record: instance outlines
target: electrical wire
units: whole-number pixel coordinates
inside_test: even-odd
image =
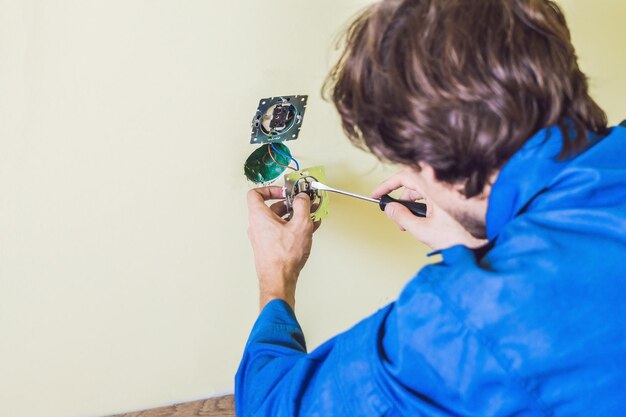
[[[298,170],[300,170],[287,165],[285,165],[277,161],[272,153],[272,149],[276,150],[273,144],[268,144],[268,154],[275,163],[280,166],[286,168],[293,170],[294,172]],[[278,153],[286,157],[289,157],[285,155],[284,155],[279,150]]]
[[[299,163],[293,156],[289,155],[286,154],[282,152],[275,147],[274,143],[271,143],[270,146],[273,151],[282,156],[286,158],[288,158],[295,163],[296,167],[295,171],[299,171],[300,169]]]
[[[285,167],[291,169],[295,171],[299,171],[300,167],[299,163],[294,157],[283,152],[278,149],[273,143],[268,144],[268,145],[268,153],[274,162],[280,166]],[[282,164],[277,161],[272,154],[272,150],[279,155],[283,156],[285,158],[289,159],[295,163],[296,167],[295,169],[290,166]],[[270,139],[276,132],[272,128],[267,134]]]

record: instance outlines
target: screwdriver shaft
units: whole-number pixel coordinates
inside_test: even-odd
[[[332,192],[356,198],[378,204],[380,209],[384,211],[386,206],[390,203],[399,203],[407,208],[415,215],[419,217],[427,217],[427,208],[426,204],[418,202],[404,201],[398,200],[386,195],[382,196],[381,199],[376,199],[341,190],[336,189],[316,181],[312,181],[310,184],[311,188],[317,190]]]
[[[333,188],[321,183],[316,181],[311,182],[311,187],[315,189],[325,191],[332,192],[344,195],[379,204],[380,200],[363,196],[361,195]]]

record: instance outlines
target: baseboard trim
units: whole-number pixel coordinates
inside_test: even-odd
[[[235,417],[234,402],[234,398],[232,394],[227,396],[216,397],[203,400],[177,404],[170,406],[162,407],[122,414],[118,414],[110,417]]]

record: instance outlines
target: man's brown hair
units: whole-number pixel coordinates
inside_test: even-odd
[[[328,77],[325,88],[340,113],[345,131],[353,142],[372,151],[379,158],[415,167],[422,161],[433,166],[439,180],[464,184],[466,197],[475,196],[482,191],[491,174],[501,167],[532,136],[544,127],[558,125],[564,134],[561,158],[576,153],[587,146],[589,131],[601,134],[607,133],[607,116],[589,95],[586,77],[580,70],[565,18],[557,4],[548,0],[383,0],[367,8],[351,25],[346,34],[346,46],[342,56]]]

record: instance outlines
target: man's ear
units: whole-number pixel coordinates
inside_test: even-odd
[[[425,162],[419,162],[418,165],[419,165],[419,169],[418,171],[422,178],[430,183],[436,183],[441,182],[436,178],[436,174],[433,167],[429,164]]]
[[[431,184],[438,186],[458,194],[465,196],[464,191],[464,183],[454,183],[454,184],[439,180],[436,175],[434,168],[429,164],[424,162],[419,163],[420,170],[419,172],[423,179]]]

